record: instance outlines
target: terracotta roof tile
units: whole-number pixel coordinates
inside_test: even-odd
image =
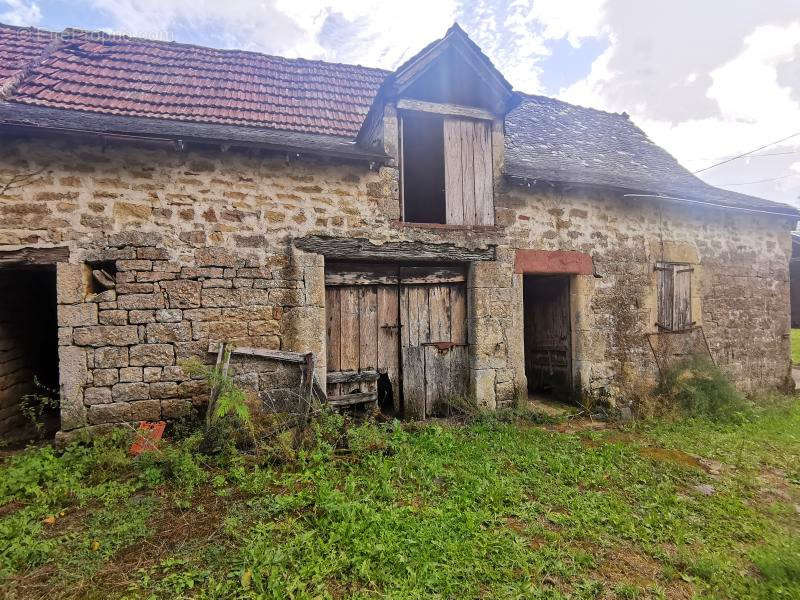
[[[28,73],[12,90],[6,99],[15,102],[57,108],[69,108],[86,111],[260,127],[350,137],[356,134],[387,71],[359,66],[277,57],[242,51],[220,50],[167,42],[112,37],[102,34],[70,30],[60,34],[0,25],[0,86],[27,67]]]

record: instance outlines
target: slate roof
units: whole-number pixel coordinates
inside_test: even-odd
[[[357,132],[387,71],[358,66],[297,59],[290,59],[243,51],[220,50],[184,44],[107,36],[101,33],[69,30],[60,35],[38,30],[0,26],[0,78],[7,78],[30,60],[28,73],[4,99],[11,102],[102,113],[212,123],[255,126],[300,132],[353,137]],[[36,51],[54,40],[55,44],[44,54]]]
[[[353,142],[381,86],[391,72],[360,66],[278,57],[243,51],[214,49],[185,44],[108,36],[101,33],[66,29],[61,34],[0,24],[0,122],[65,130],[76,128],[77,117],[83,113],[97,130],[149,134],[169,128],[186,138],[248,140],[290,148],[306,147],[355,157],[360,147]],[[727,205],[800,214],[786,205],[716,188],[695,177],[652,141],[624,115],[580,107],[547,97],[519,94],[520,103],[506,115],[506,174],[513,178],[605,186],[633,192],[667,195]],[[464,37],[469,44],[475,45],[458,27],[447,31]],[[14,107],[29,107],[24,119]],[[475,47],[492,69],[490,60]]]
[[[657,145],[623,113],[612,113],[574,105],[548,97],[522,94],[522,102],[506,115],[506,174],[512,177],[537,180],[606,186],[630,191],[692,199],[732,206],[797,213],[797,209],[783,204],[714,187],[706,183],[684,168],[673,156]]]

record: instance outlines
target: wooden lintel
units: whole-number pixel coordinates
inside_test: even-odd
[[[305,251],[320,254],[332,259],[413,262],[427,261],[432,262],[457,262],[490,261],[495,260],[495,245],[474,249],[461,247],[451,243],[440,244],[417,241],[387,242],[382,244],[375,244],[364,238],[334,238],[315,235],[294,239],[294,246]]]
[[[367,371],[340,371],[328,372],[326,378],[328,384],[341,383],[372,382],[375,381],[379,378],[379,373],[374,370],[369,370]]]
[[[69,247],[51,247],[49,248],[23,248],[15,250],[0,251],[0,266],[52,266],[59,262],[66,262],[69,258]]]
[[[241,355],[254,356],[286,362],[301,364],[305,364],[307,353],[273,350],[262,348],[240,347],[234,347],[230,354]],[[217,353],[219,349],[219,342],[209,342],[208,353]]]
[[[496,117],[490,112],[480,108],[453,104],[439,103],[410,99],[399,99],[397,102],[397,109],[406,110],[469,118],[485,120],[492,120]]]

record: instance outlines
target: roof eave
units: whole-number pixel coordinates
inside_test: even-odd
[[[116,115],[27,105],[9,102],[0,102],[0,126],[5,128],[65,134],[128,136],[231,146],[256,147],[307,154],[381,163],[389,158],[385,153],[363,148],[350,139],[325,135],[245,126],[171,120],[147,117]]]

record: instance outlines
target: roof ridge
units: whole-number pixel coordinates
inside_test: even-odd
[[[345,67],[356,67],[388,75],[391,71],[377,67],[366,66],[361,64],[338,62],[298,57],[294,58],[250,50],[215,47],[186,42],[157,40],[143,37],[115,34],[100,30],[93,30],[68,27],[60,31],[54,31],[33,27],[22,27],[0,23],[0,29],[5,28],[41,33],[70,41],[78,41],[68,36],[96,36],[95,38],[89,37],[86,41],[95,41],[101,44],[104,40],[121,42],[125,41],[179,48],[192,48],[200,50],[230,54],[242,54],[293,62],[300,62],[304,63]]]

